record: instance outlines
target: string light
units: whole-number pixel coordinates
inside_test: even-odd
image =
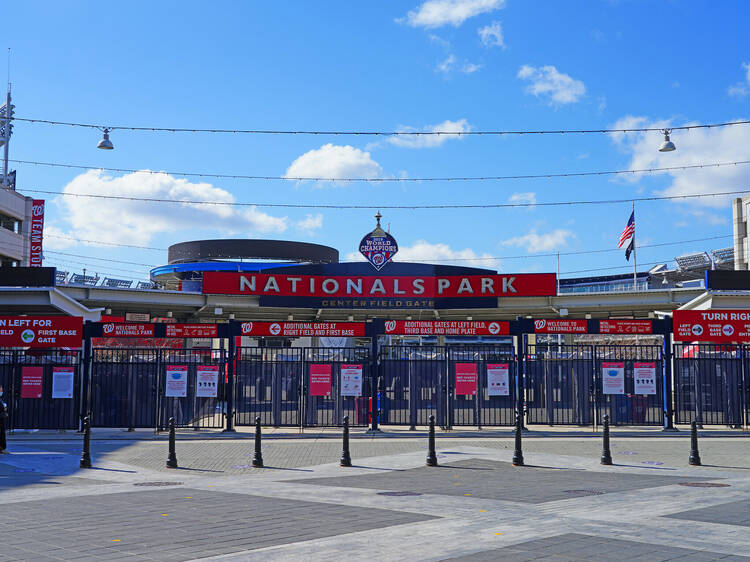
[[[446,130],[420,131],[358,130],[295,130],[273,129],[239,129],[133,126],[119,125],[115,126],[77,122],[69,122],[32,118],[16,117],[12,120],[35,124],[42,124],[60,126],[66,126],[113,131],[117,130],[128,131],[183,133],[240,134],[263,135],[320,135],[343,136],[488,136],[515,135],[598,134],[649,132],[657,131],[663,133],[664,127],[649,127],[610,129],[606,128],[594,129],[558,129],[536,130],[482,130],[450,131]],[[750,124],[750,119],[717,123],[689,125],[670,127],[670,131],[725,127],[729,126]]]
[[[620,170],[592,171],[584,172],[485,176],[411,177],[363,177],[357,178],[315,177],[303,177],[250,175],[164,171],[143,170],[135,169],[91,166],[72,164],[10,159],[13,163],[71,169],[94,170],[121,173],[167,174],[176,176],[225,179],[280,181],[353,182],[386,183],[411,182],[462,181],[496,181],[586,177],[595,176],[628,175],[643,173],[655,173],[732,166],[750,164],[750,160],[696,164],[689,165]]]

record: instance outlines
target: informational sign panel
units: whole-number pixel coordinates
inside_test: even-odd
[[[648,319],[612,319],[608,320],[599,320],[599,330],[601,334],[649,334],[653,333],[652,321]]]
[[[64,316],[0,316],[0,347],[25,347],[40,348],[59,347],[80,348],[82,344],[83,322],[82,317]]]
[[[310,396],[331,396],[331,364],[310,364]]]
[[[456,380],[455,389],[456,395],[476,395],[477,389],[477,363],[455,363],[455,372]]]
[[[360,337],[365,335],[365,322],[360,322],[242,322],[241,327],[241,334],[247,336],[305,337]]]
[[[121,337],[128,338],[132,337],[136,338],[145,337],[153,337],[155,328],[153,323],[126,323],[106,323],[102,325],[103,337]]]
[[[488,395],[491,396],[509,396],[510,392],[509,381],[509,363],[503,363],[501,364],[487,364],[487,373]]]
[[[135,313],[127,312],[125,316],[125,322],[135,322],[146,323],[150,322],[151,318],[150,313]]]
[[[196,381],[196,397],[217,397],[219,370],[219,366],[211,366],[199,365],[197,366]]]
[[[389,320],[384,323],[384,333],[391,335],[454,335],[458,336],[497,335],[508,335],[510,331],[510,324],[506,321],[449,321],[427,320],[417,321]]]
[[[21,378],[21,398],[37,399],[42,398],[43,378],[43,367],[22,367]]]
[[[166,337],[185,338],[213,338],[217,337],[218,331],[218,326],[215,324],[203,324],[199,323],[191,324],[171,323],[165,325],[166,333]]]
[[[587,321],[584,319],[538,319],[534,321],[534,329],[535,333],[550,333],[554,334],[575,333],[581,333],[585,334],[587,331]]]
[[[74,367],[63,366],[59,367],[53,367],[52,396],[53,399],[69,399],[73,398],[74,386]]]
[[[636,362],[634,365],[634,393],[644,395],[656,395],[656,363]]]
[[[673,337],[675,341],[695,341],[724,343],[735,342],[750,342],[750,310],[674,310],[673,315]]]
[[[362,388],[363,366],[360,364],[350,364],[348,365],[341,365],[341,381],[340,392],[341,396],[353,396],[358,397],[362,395]]]
[[[186,397],[187,394],[188,365],[166,365],[166,379],[165,396],[170,397]]]
[[[603,394],[617,394],[621,395],[625,393],[624,376],[624,363],[620,362],[602,362],[602,390]]]

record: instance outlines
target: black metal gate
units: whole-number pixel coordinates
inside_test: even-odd
[[[594,421],[594,347],[590,345],[575,345],[552,343],[528,344],[525,360],[525,406],[527,423],[532,424],[565,425],[592,425]]]
[[[78,429],[79,390],[81,378],[80,367],[80,352],[76,350],[58,349],[37,349],[21,350],[0,348],[0,384],[4,390],[1,400],[7,404],[9,417],[8,422],[9,429]],[[61,380],[60,375],[55,372],[61,370],[73,374],[72,379],[73,386],[71,396],[53,398],[53,386]],[[39,395],[23,397],[22,384],[23,379],[39,381],[41,385]],[[66,375],[66,384],[72,381]]]
[[[739,427],[746,425],[748,417],[748,397],[747,370],[749,366],[746,357],[748,350],[746,346],[721,344],[678,343],[674,345],[675,418],[677,423],[690,423],[695,420],[699,425],[724,425],[732,427]]]
[[[260,417],[263,424],[273,426],[337,426],[343,424],[343,416],[348,415],[352,426],[367,426],[371,376],[369,348],[360,347],[338,348],[293,348],[247,347],[238,349],[238,360],[236,364],[235,397],[235,425],[254,425],[256,417]],[[360,372],[360,383],[359,396],[342,394],[342,368],[348,368],[350,372]],[[319,371],[327,374],[330,394],[314,394],[318,388],[311,384],[311,374]]]
[[[224,411],[225,359],[222,350],[183,349],[95,348],[92,353],[91,374],[88,400],[92,427],[167,428],[169,418],[174,416],[177,427],[210,428],[224,428]],[[166,392],[168,367],[184,368],[187,373],[184,397],[167,397]],[[198,377],[198,371],[201,366],[215,367],[216,396],[200,396]]]

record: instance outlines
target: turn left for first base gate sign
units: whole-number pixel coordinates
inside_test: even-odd
[[[82,344],[83,322],[82,317],[64,316],[0,316],[0,347],[27,347],[40,348],[59,347],[80,348]]]

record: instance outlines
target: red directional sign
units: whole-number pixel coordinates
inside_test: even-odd
[[[311,337],[358,337],[365,336],[365,322],[241,322],[241,334],[245,336]]]
[[[82,344],[83,322],[82,317],[64,316],[0,316],[0,347],[23,347],[42,348],[59,347],[80,348]]]
[[[432,320],[414,321],[390,320],[384,322],[384,333],[391,335],[450,335],[463,336],[486,335],[508,335],[510,331],[510,324],[506,321],[444,321]]]
[[[673,337],[675,341],[699,341],[724,343],[729,342],[750,342],[750,310],[674,310],[673,315]]]

